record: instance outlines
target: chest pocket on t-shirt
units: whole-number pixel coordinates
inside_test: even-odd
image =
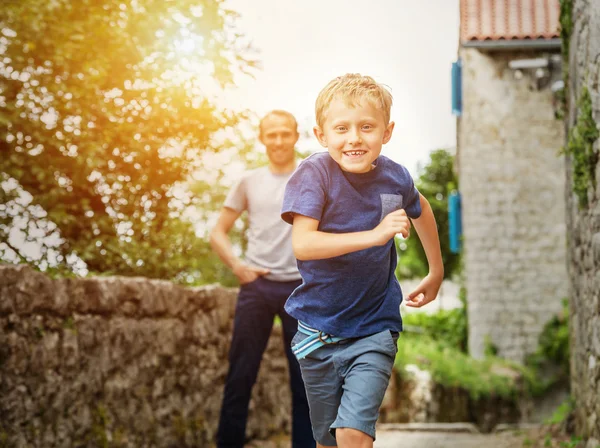
[[[390,213],[397,210],[401,209],[403,204],[403,196],[400,194],[393,194],[383,193],[380,194],[382,210],[380,221],[381,221]]]

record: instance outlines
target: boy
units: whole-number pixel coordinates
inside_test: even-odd
[[[303,282],[291,295],[285,305],[286,311],[299,321],[299,330],[292,340],[292,348],[299,360],[308,398],[313,432],[318,447],[335,446],[342,448],[372,447],[379,408],[388,384],[397,350],[397,339],[402,326],[399,310],[402,294],[394,274],[397,258],[394,242],[396,233],[408,238],[412,222],[420,237],[428,259],[430,273],[407,298],[407,306],[420,307],[435,299],[443,279],[443,267],[436,224],[429,202],[416,190],[407,169],[380,154],[383,145],[390,140],[394,127],[390,121],[391,93],[367,75],[347,74],[331,81],[317,97],[315,136],[327,152],[314,154],[302,162],[287,184],[281,217],[292,226],[292,244]]]

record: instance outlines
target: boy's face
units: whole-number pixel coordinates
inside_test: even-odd
[[[383,112],[366,100],[362,100],[356,107],[349,106],[341,99],[335,99],[330,103],[322,128],[317,125],[314,129],[315,135],[323,147],[327,148],[330,155],[340,166],[342,170],[355,173],[366,173],[372,169],[372,164],[379,156],[383,145],[390,140],[394,126],[392,121],[386,126]]]
[[[261,127],[259,139],[264,145],[266,149],[267,156],[273,165],[283,167],[293,162],[295,157],[295,153],[294,149],[299,137],[293,122],[287,117],[273,114],[264,119]]]

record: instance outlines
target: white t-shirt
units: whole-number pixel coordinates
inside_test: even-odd
[[[293,173],[279,174],[273,174],[267,166],[247,171],[230,191],[223,206],[239,212],[247,211],[249,220],[248,243],[245,259],[249,264],[269,269],[270,273],[264,277],[267,279],[280,282],[297,280],[301,278],[293,252],[291,240],[292,227],[283,221],[281,217],[281,211],[286,184]]]

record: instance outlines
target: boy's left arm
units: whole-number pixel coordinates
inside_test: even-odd
[[[444,274],[444,270],[437,227],[435,219],[430,204],[424,196],[420,194],[420,203],[422,212],[419,218],[412,220],[413,225],[418,234],[424,249],[427,259],[429,267],[429,273],[421,282],[416,289],[406,296],[406,305],[412,307],[421,307],[432,301],[436,298],[442,282]]]

